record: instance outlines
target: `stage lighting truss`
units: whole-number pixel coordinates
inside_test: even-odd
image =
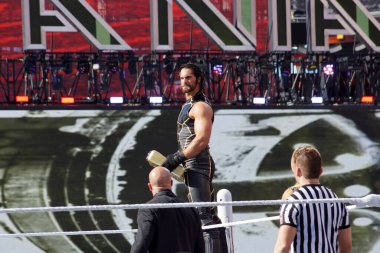
[[[350,58],[347,63],[347,70],[354,71],[358,71],[363,70],[364,66],[364,65],[361,59],[357,58]]]
[[[90,53],[83,52],[73,53],[49,53],[33,51],[28,51],[19,65],[23,74],[21,84],[25,86],[24,92],[33,103],[48,101],[52,94],[66,95],[75,97],[76,85],[87,82],[89,88],[88,97],[105,97],[109,100],[108,92],[113,73],[118,72],[122,89],[126,89],[122,96],[123,100],[117,100],[113,103],[124,103],[129,100],[138,103],[145,97],[147,103],[149,98],[154,96],[163,97],[168,103],[180,101],[182,93],[177,95],[175,88],[178,81],[177,69],[183,64],[191,62],[201,67],[205,74],[207,95],[216,103],[231,103],[241,101],[239,95],[244,96],[248,104],[256,104],[263,103],[267,105],[277,103],[296,102],[323,104],[333,101],[337,103],[344,102],[360,102],[368,104],[376,104],[379,98],[378,91],[378,78],[380,71],[380,54],[367,54],[339,55],[328,52],[321,54],[311,54],[273,53],[265,55],[208,53],[170,52],[157,53],[136,57],[133,52],[123,53],[108,52]],[[313,91],[309,101],[303,100],[303,88],[310,84],[310,79]],[[333,88],[340,89],[347,89],[337,95],[329,97]],[[363,94],[373,96],[373,100],[361,100]],[[328,89],[321,102],[321,89]],[[22,95],[17,93],[8,100],[16,103],[16,95]],[[67,89],[67,82],[71,81],[74,77],[71,89]],[[133,90],[129,89],[129,83],[135,83]],[[339,82],[339,87],[332,86],[333,82]],[[124,72],[124,67],[129,70],[130,75]],[[67,75],[74,71],[76,75]],[[19,98],[18,102],[26,103]],[[87,80],[79,81],[80,77]],[[114,88],[112,95],[117,92]]]

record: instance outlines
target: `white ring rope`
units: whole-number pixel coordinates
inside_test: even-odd
[[[64,211],[107,210],[119,208],[124,209],[130,209],[167,208],[189,207],[220,206],[228,206],[226,205],[239,206],[278,205],[294,203],[304,203],[308,204],[319,203],[355,203],[355,205],[346,206],[349,210],[366,207],[380,207],[380,195],[376,194],[371,194],[361,198],[347,198],[325,199],[301,200],[275,200],[253,201],[240,201],[218,202],[203,202],[181,203],[159,204],[143,204],[121,205],[107,205],[85,206],[63,207],[51,207],[29,208],[10,208],[0,209],[0,213],[15,213],[38,212],[46,211],[55,212]],[[39,236],[87,235],[100,234],[134,233],[136,233],[138,229],[133,229],[131,230],[104,230],[82,231],[70,231],[48,232],[15,233],[9,234],[0,234],[0,237]],[[223,227],[228,227],[245,224],[267,221],[278,220],[280,216],[271,216],[273,217],[260,218],[248,220],[203,226],[202,229],[204,230]]]
[[[277,216],[273,216],[269,217],[252,219],[241,221],[230,222],[219,224],[217,224],[205,226],[202,227],[203,230],[211,229],[215,228],[228,227],[239,225],[254,223],[262,222],[266,221],[270,221],[279,220],[280,216],[278,214]],[[355,205],[351,205],[346,207],[348,208],[346,209],[351,210],[359,207]]]
[[[120,230],[100,230],[80,231],[68,231],[48,232],[36,232],[16,233],[6,234],[2,233],[1,232],[0,237],[19,237],[23,236],[24,237],[31,236],[35,237],[48,236],[60,236],[81,235],[85,235],[106,234],[110,234],[131,233],[136,233],[138,229]]]
[[[297,204],[330,203],[349,203],[357,205],[359,207],[380,207],[380,195],[376,194],[371,194],[361,198],[346,198],[324,199],[287,200],[267,200],[245,201],[234,201],[212,202],[202,202],[180,203],[166,203],[144,204],[122,204],[100,205],[78,206],[47,207],[38,207],[16,208],[8,208],[0,209],[0,214],[9,213],[20,213],[43,212],[79,211],[93,211],[119,209],[130,210],[135,209],[168,208],[195,207],[222,206],[253,206],[268,205]]]

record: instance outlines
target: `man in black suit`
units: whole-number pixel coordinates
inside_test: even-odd
[[[145,253],[149,251],[149,253],[173,253],[177,252],[186,253],[204,253],[205,249],[203,236],[199,214],[195,208],[155,208],[150,209],[139,209],[137,218],[138,226],[138,232],[136,236],[134,244],[132,246],[131,253]],[[172,181],[170,171],[163,167],[159,166],[154,168],[150,173],[148,186],[154,198],[148,202],[148,204],[155,203],[181,203],[182,201],[171,191]]]

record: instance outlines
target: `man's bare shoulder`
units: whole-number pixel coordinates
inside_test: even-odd
[[[189,113],[189,116],[193,118],[202,117],[212,117],[213,113],[213,109],[212,108],[208,103],[201,101],[195,103]]]

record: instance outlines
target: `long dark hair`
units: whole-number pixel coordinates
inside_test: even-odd
[[[204,86],[204,77],[202,69],[197,65],[192,63],[187,63],[180,66],[179,71],[180,71],[185,68],[187,69],[191,69],[193,73],[197,80],[200,79],[199,86],[200,91],[202,91]]]

